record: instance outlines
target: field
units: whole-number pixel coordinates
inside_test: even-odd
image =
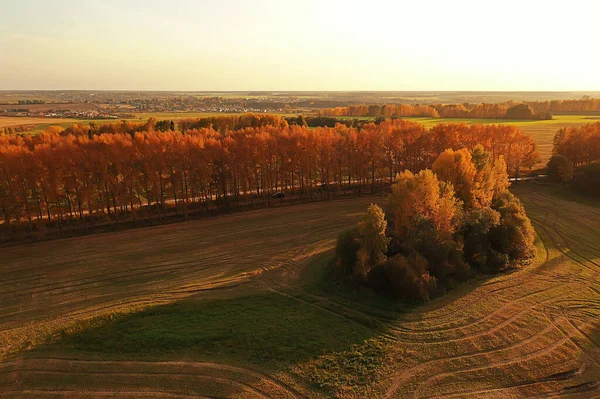
[[[103,123],[114,123],[120,120],[110,119],[88,119],[66,118],[30,117],[0,117],[0,128],[12,126],[24,126],[28,128],[28,134],[35,134],[40,133],[51,126],[59,126],[66,128],[74,124],[81,123],[87,124],[92,123],[100,124]],[[151,116],[159,120],[164,119],[172,119],[174,120],[186,118],[193,118],[210,116],[229,115],[224,113],[149,113],[145,114],[136,114],[136,119],[142,121],[147,121]]]
[[[47,112],[51,110],[64,109],[68,109],[72,111],[80,111],[99,110],[102,108],[99,104],[87,103],[47,103],[45,104],[8,104],[0,105],[0,108],[4,109],[13,110],[13,111],[25,108],[32,112]]]
[[[57,125],[68,122],[72,123],[76,123],[74,119],[60,118],[33,117],[32,117],[0,117],[0,127],[20,126],[24,126],[32,128],[41,125],[52,125],[52,122]]]
[[[354,224],[369,201],[382,202],[382,197],[342,200],[251,212],[165,226],[3,249],[0,270],[0,390],[6,398],[41,397],[213,397],[276,398],[341,396],[354,397],[556,397],[575,398],[600,397],[600,274],[600,208],[542,183],[522,183],[512,190],[522,199],[538,233],[537,258],[521,270],[464,284],[445,296],[411,309],[330,281],[327,267],[338,231]]]
[[[114,123],[115,119],[109,119],[105,120],[101,119],[92,119],[94,120],[86,119],[62,118],[36,117],[6,117],[2,116],[0,119],[0,128],[14,126],[12,127],[25,126],[28,134],[35,134],[43,132],[46,129],[51,126],[59,126],[66,128],[77,123],[83,123],[87,124],[92,123]]]

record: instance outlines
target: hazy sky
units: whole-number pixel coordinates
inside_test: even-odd
[[[381,1],[373,0],[126,0],[0,0],[0,89],[114,89],[143,90],[600,90],[600,53],[598,49],[600,2],[572,0],[518,1],[410,0]]]

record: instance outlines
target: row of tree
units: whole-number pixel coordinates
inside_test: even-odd
[[[495,272],[516,266],[534,254],[534,231],[519,200],[508,191],[509,181],[503,156],[495,159],[481,145],[472,150],[462,149],[458,151],[448,150],[442,153],[431,168],[415,174],[408,170],[399,175],[392,187],[385,214],[376,204],[368,208],[363,220],[354,228],[339,235],[336,251],[336,265],[339,272],[366,284],[379,291],[407,300],[425,300],[450,288],[457,282],[466,279],[475,272]]]
[[[547,165],[547,176],[551,181],[570,184],[571,188],[583,194],[596,197],[600,197],[600,160],[591,162],[575,169],[572,162],[566,157],[560,154],[553,154]]]
[[[600,121],[592,124],[587,124],[576,127],[568,127],[560,129],[554,136],[553,147],[553,153],[562,155],[571,161],[574,167],[586,165],[592,162],[600,160]]]
[[[429,129],[420,124],[402,120],[388,120],[379,124],[369,123],[360,130],[339,124],[332,128],[308,128],[300,126],[267,126],[222,132],[209,128],[180,131],[83,134],[84,128],[78,125],[68,134],[53,129],[35,136],[0,136],[0,215],[6,228],[22,226],[30,230],[50,224],[59,228],[65,220],[79,223],[83,232],[98,219],[113,221],[164,217],[167,210],[186,216],[189,210],[212,206],[238,206],[256,201],[267,202],[275,193],[282,192],[311,198],[315,192],[325,193],[327,197],[348,189],[356,191],[374,190],[382,184],[391,184],[397,174],[406,169],[415,172],[427,167],[447,148],[472,148],[480,142],[494,160],[504,156],[509,173],[517,175],[531,168],[537,160],[536,146],[531,138],[515,127],[502,125],[440,124]]]
[[[547,172],[549,179],[562,183],[569,183],[574,190],[584,194],[596,197],[600,196],[600,121],[593,124],[588,124],[577,127],[562,128],[555,134],[554,141],[553,154],[547,165]]]
[[[589,96],[585,96],[581,99],[563,100],[539,101],[529,101],[524,104],[530,105],[534,112],[542,114],[543,113],[567,113],[600,111],[600,98],[590,98]]]
[[[0,135],[7,134],[15,134],[27,132],[31,128],[25,125],[18,125],[16,126],[12,126],[0,127]]]
[[[277,115],[269,114],[258,114],[247,113],[243,114],[230,116],[220,116],[183,119],[178,121],[178,126],[180,131],[184,132],[189,130],[205,128],[211,128],[221,132],[232,130],[238,130],[248,128],[257,128],[267,126],[274,126],[282,128],[287,125],[285,119]]]
[[[388,117],[421,117],[444,118],[476,118],[480,119],[484,118],[495,119],[552,119],[552,115],[547,112],[536,112],[530,105],[523,103],[506,102],[508,103],[450,104],[435,104],[427,105],[395,104],[373,105],[352,105],[345,107],[327,108],[319,110],[318,114],[324,116]]]
[[[451,118],[525,119],[552,119],[552,114],[561,113],[588,112],[600,111],[600,99],[585,97],[577,100],[526,101],[520,102],[511,101],[495,103],[430,104],[416,104],[352,105],[345,107],[326,108],[318,111],[319,115],[327,116],[386,117],[418,117]]]
[[[244,113],[246,114],[233,115],[211,116],[204,117],[179,119],[176,123],[172,120],[158,120],[152,117],[146,121],[126,120],[121,120],[120,122],[94,123],[80,123],[74,124],[65,129],[59,126],[51,126],[46,132],[55,133],[65,136],[86,136],[90,137],[104,134],[128,134],[133,136],[136,133],[158,131],[162,132],[173,131],[185,132],[191,130],[196,130],[206,128],[210,128],[219,132],[225,132],[231,130],[238,130],[246,128],[257,128],[267,126],[276,126],[282,128],[288,125],[287,121],[281,116],[269,114],[258,114]],[[6,133],[16,133],[20,130],[14,130]]]

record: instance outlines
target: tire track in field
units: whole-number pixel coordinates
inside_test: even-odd
[[[170,281],[167,286],[161,287],[159,297],[172,298],[178,299],[195,293],[215,289],[232,288],[244,284],[251,283],[246,279],[261,273],[259,269],[256,272],[244,273],[239,274],[226,279],[216,280],[210,280],[210,278],[217,278],[223,273],[220,273],[210,276],[201,283],[182,285],[179,280]],[[74,303],[71,301],[65,301],[53,304],[52,309],[44,312],[44,316],[52,316],[56,314],[64,314],[64,310],[73,308]],[[148,299],[140,298],[132,300],[121,300],[116,303],[108,304],[100,308],[94,308],[90,310],[109,308],[115,306],[144,303]],[[79,302],[83,304],[87,301],[107,300],[111,298],[119,299],[123,297],[123,293],[113,293],[96,296]],[[157,288],[148,288],[134,291],[136,295],[152,295],[152,298],[158,299],[156,292]],[[35,309],[27,309],[2,315],[2,316],[22,314],[35,311]],[[88,307],[84,311],[71,313],[67,316],[74,316],[83,315],[88,313]],[[0,328],[0,332],[11,330],[15,328]],[[188,275],[183,281],[190,280]]]
[[[543,329],[534,333],[528,337],[518,341],[508,343],[508,344],[490,349],[477,350],[456,355],[452,355],[440,357],[423,362],[402,373],[402,380],[394,381],[397,383],[406,383],[413,377],[415,377],[424,372],[428,367],[437,365],[444,362],[454,360],[460,360],[482,355],[487,355],[508,350],[523,346],[536,341],[536,340],[545,335],[554,329],[554,326],[549,324]]]
[[[507,283],[509,284],[489,291],[490,294],[504,291],[519,287],[523,287],[530,284],[535,284],[535,282],[525,279],[526,275],[547,273],[544,271],[540,271],[541,268],[550,261],[550,255],[548,247],[545,241],[540,236],[540,241],[544,247],[545,259],[541,264],[534,268],[527,268],[519,273],[518,278],[515,283],[512,279],[508,279],[480,285],[479,289],[484,289],[493,285]],[[402,320],[402,328],[408,324],[423,322],[437,318],[435,317],[428,317],[421,320],[412,320],[406,319]],[[456,315],[446,313],[439,316],[439,318],[446,317],[451,319],[453,321],[446,323],[448,324],[456,322]],[[525,295],[525,297],[536,293],[535,292]],[[412,316],[419,313],[417,312],[413,312]],[[508,274],[510,278],[514,274]],[[481,321],[480,317],[477,321]],[[484,318],[488,316],[481,316]]]
[[[538,306],[549,302],[563,294],[561,293],[550,298],[537,302],[532,303],[511,316],[489,327],[460,336],[456,337],[444,337],[428,339],[422,336],[423,332],[416,332],[417,338],[412,341],[404,341],[407,342],[434,343],[440,343],[457,342],[472,339],[491,334],[513,323],[527,314]],[[488,320],[513,306],[522,299],[529,296],[550,291],[557,288],[553,287],[526,295],[522,298],[518,298],[506,304],[483,317],[481,321],[475,321],[464,326],[480,324],[483,319]],[[407,332],[403,330],[398,330],[393,327],[390,328],[398,334],[406,334]],[[465,327],[460,326],[455,328],[446,331],[459,331]]]
[[[499,394],[499,397],[523,397],[517,393],[511,394],[506,392],[510,390],[520,390],[524,388],[542,384],[547,384],[550,382],[556,382],[556,383],[569,380],[581,374],[581,370],[570,370],[570,371],[558,373],[549,376],[523,382],[505,385],[497,388],[491,388],[471,390],[465,390],[454,392],[450,394],[446,394],[427,396],[424,398],[433,399],[451,398],[462,397],[470,398],[475,397],[481,397],[486,394]],[[529,399],[538,398],[557,397],[561,396],[554,393],[549,393],[541,396],[528,396]]]
[[[585,279],[575,276],[572,273],[568,276],[572,279],[579,280],[580,283],[586,286],[600,296],[600,291],[592,286],[595,284],[599,284],[598,277],[600,273],[600,265],[580,254],[570,246],[570,245],[558,231],[558,230],[548,223],[537,219],[534,217],[530,217],[535,224],[545,232],[559,252],[566,257],[593,273],[590,278]],[[551,233],[551,231],[556,232],[558,239]],[[578,259],[570,253],[574,254],[584,260]],[[555,212],[555,220],[558,219],[558,214]],[[568,252],[563,249],[565,246],[571,253]],[[587,264],[584,262],[590,262],[594,267]],[[562,246],[558,241],[559,238],[563,243]],[[542,208],[547,209],[541,205],[537,205]],[[535,203],[535,200],[531,201]]]
[[[532,352],[518,355],[505,360],[493,362],[485,365],[458,369],[453,371],[436,373],[428,377],[420,386],[430,386],[437,380],[456,376],[460,374],[476,372],[488,369],[501,367],[529,361],[550,354],[556,349],[567,343],[571,343],[576,345],[571,338],[572,334],[568,335],[563,334],[561,329],[552,321],[552,327],[563,335],[561,339],[554,341],[551,345],[543,347]],[[497,353],[511,350],[535,341],[527,339],[525,343],[511,346],[494,352]],[[475,356],[485,356],[487,353],[482,353]],[[414,397],[417,396],[418,390],[415,390]],[[535,338],[541,337],[536,333]],[[451,361],[457,358],[452,358]]]
[[[274,397],[299,398],[305,397],[302,394],[288,384],[265,373],[244,367],[210,362],[160,361],[141,361],[91,360],[73,359],[57,357],[37,357],[23,360],[4,363],[3,367],[21,366],[17,369],[9,370],[0,370],[0,374],[29,373],[47,375],[96,375],[109,377],[124,376],[149,378],[156,377],[177,377],[206,379],[249,389],[263,399],[269,399]],[[157,367],[158,371],[154,370],[142,372],[136,371],[124,371],[125,368],[139,369],[139,366],[146,366]],[[203,370],[205,373],[213,371],[229,372],[233,374],[226,376],[222,373],[217,377],[206,374],[200,374]],[[58,368],[54,370],[30,366],[26,363],[38,363],[44,366],[53,366]],[[275,388],[277,392],[265,392],[265,388],[259,383],[264,382]],[[256,380],[260,387],[240,380],[242,376]],[[73,365],[94,367],[94,370],[86,370],[80,371],[74,370]],[[198,372],[181,372],[182,367],[190,368]],[[108,366],[110,370],[98,370],[98,366]],[[164,368],[174,367],[177,371],[169,372]]]
[[[249,390],[258,397],[265,399],[270,399],[270,396],[260,390],[249,384],[233,380],[212,376],[206,376],[189,373],[176,373],[154,372],[120,372],[116,371],[112,372],[103,372],[93,371],[81,372],[70,370],[66,373],[61,371],[51,371],[39,369],[25,369],[17,371],[9,372],[4,374],[28,373],[38,375],[46,376],[51,379],[56,378],[57,375],[66,374],[70,377],[77,376],[104,376],[108,381],[112,377],[142,377],[146,378],[159,377],[183,377],[193,379],[209,380],[211,382],[217,382],[226,385],[238,386],[244,391]],[[147,388],[143,388],[143,393],[148,392]],[[54,390],[46,390],[50,393],[55,392]]]
[[[99,274],[87,277],[76,278],[71,280],[55,282],[21,289],[11,290],[3,292],[3,294],[11,295],[22,294],[37,294],[46,293],[59,290],[68,292],[70,288],[75,288],[106,282],[111,282],[120,280],[125,277],[137,277],[150,275],[163,272],[167,275],[177,271],[186,272],[184,273],[205,271],[203,270],[210,269],[214,266],[208,264],[203,264],[201,268],[188,269],[184,269],[184,265],[189,264],[198,264],[199,260],[188,261],[169,264],[166,268],[165,265],[148,266],[137,268],[127,268],[126,270],[110,273],[109,277],[104,274]],[[216,255],[210,258],[202,259],[203,263],[218,259],[223,261],[223,258]]]
[[[512,348],[513,342],[509,346],[505,347],[479,351],[463,354],[458,356],[454,355],[443,358],[438,357],[428,361],[422,362],[396,374],[392,380],[392,384],[385,394],[385,398],[391,398],[402,384],[410,380],[411,378],[416,377],[430,366],[440,362],[457,359],[462,359],[474,356],[479,356],[493,353]],[[538,305],[548,302],[561,295],[557,295],[544,301],[532,304],[528,307],[498,324],[488,329],[458,338],[450,339],[441,339],[434,341],[415,340],[412,342],[419,343],[424,342],[428,344],[436,343],[443,344],[451,342],[469,341],[478,338],[488,336],[511,324]],[[538,334],[533,337],[539,338]]]
[[[544,330],[524,340],[510,344],[505,347],[487,351],[481,351],[459,356],[450,356],[440,359],[436,359],[418,366],[421,372],[428,366],[469,358],[476,356],[483,356],[483,365],[466,368],[460,368],[456,370],[448,372],[440,372],[430,375],[425,381],[420,383],[413,391],[412,397],[424,397],[435,398],[468,396],[471,397],[475,394],[480,394],[496,392],[497,393],[502,392],[506,389],[511,389],[538,384],[550,381],[566,381],[582,374],[585,367],[585,365],[574,371],[557,373],[547,377],[500,387],[473,391],[471,390],[442,394],[431,396],[419,396],[420,387],[429,387],[434,386],[434,381],[441,379],[450,379],[460,374],[478,372],[489,369],[527,362],[548,355],[565,344],[570,343],[575,346],[580,347],[572,338],[574,332],[570,334],[565,334],[563,330],[553,320]],[[513,357],[507,359],[486,364],[487,360],[484,356],[494,353],[507,352],[535,342],[542,336],[551,331],[557,331],[564,337],[559,340],[555,340],[552,344],[543,347],[532,352]],[[568,318],[564,317],[563,318],[568,321]]]
[[[554,215],[554,219],[551,226],[548,222],[543,221],[539,222],[548,227],[552,228],[552,231],[555,232],[567,248],[567,249],[583,259],[583,260],[592,264],[595,266],[600,267],[600,265],[593,260],[583,255],[572,247],[561,231],[561,229],[557,226],[559,218],[558,212],[553,208],[548,208],[542,204],[538,203],[535,205],[543,209],[547,212],[552,212]],[[568,254],[561,250],[565,255],[576,261],[579,263],[581,262],[575,259]],[[557,204],[555,201],[548,199],[547,202],[551,202],[555,205]],[[536,203],[535,197],[531,197],[532,202]],[[593,271],[599,271],[592,268]],[[558,249],[560,250],[560,246]]]
[[[565,314],[564,310],[561,310],[561,314],[564,319],[568,322],[573,331],[585,339],[588,343],[597,348],[599,347],[599,343],[598,343],[587,334]],[[572,338],[573,334],[567,332],[557,326],[557,327],[561,332],[564,336],[568,336],[573,344],[578,347],[581,352],[591,361],[600,366],[600,361],[594,357],[587,351],[585,347],[578,342]],[[552,322],[555,323],[551,318]]]
[[[130,397],[153,398],[167,398],[206,399],[228,399],[225,397],[217,396],[193,395],[173,392],[161,391],[145,391],[141,392],[127,391],[95,391],[79,389],[73,390],[54,390],[26,389],[28,390],[18,391],[10,390],[3,393],[7,397],[24,398],[22,397],[31,396],[37,398],[48,395],[55,398],[59,395],[69,398],[111,397],[116,398]]]
[[[357,322],[364,326],[372,329],[372,325],[362,322],[359,318],[366,318],[371,320],[378,325],[385,323],[385,319],[365,313],[354,308],[350,308],[336,301],[321,296],[315,295],[296,287],[295,289],[305,295],[322,302],[328,303],[337,308],[342,308],[346,313],[339,312],[316,304],[271,288],[270,290],[314,307],[331,314]],[[531,296],[551,291],[552,287],[531,292],[508,303],[497,309],[493,312],[464,324],[457,325],[450,327],[435,327],[430,329],[415,331],[414,334],[428,332],[453,331],[465,328],[488,320],[517,302]],[[504,320],[498,324],[492,327],[492,330],[500,329],[509,324],[524,314],[520,313],[507,320]],[[283,268],[294,266],[301,267],[298,263],[292,260],[286,260]],[[290,286],[274,281],[272,283],[289,290]],[[536,306],[544,303],[550,300],[546,300],[531,305],[527,310],[533,309]],[[458,337],[455,341],[472,338],[473,335]],[[387,326],[391,331],[400,332],[393,325],[388,324]],[[450,342],[454,340],[444,338],[439,342]],[[388,338],[392,338],[397,339],[397,336],[383,334]],[[349,316],[356,313],[357,317]],[[403,334],[406,331],[401,330]],[[481,333],[487,333],[487,330]],[[413,333],[410,329],[408,332]]]
[[[308,291],[300,284],[292,284],[286,283],[279,275],[262,281],[262,284],[269,287],[275,285],[283,289],[298,292],[302,295],[312,298],[321,303],[327,303],[337,310],[328,309],[344,317],[353,313],[358,319],[363,318],[369,320],[375,325],[381,327],[387,322],[394,320],[391,314],[383,314],[370,307],[369,312],[356,308],[363,305],[360,303],[352,303],[357,307],[349,307],[347,303],[347,299],[337,296],[333,296],[317,288],[317,292],[324,294],[320,295]],[[283,259],[276,262],[277,266],[274,268],[288,275],[293,274],[297,275],[305,270],[305,265],[298,261],[299,258],[306,258],[308,255],[301,254],[291,259]],[[333,245],[324,248],[322,247],[315,251],[311,251],[310,256],[318,255],[322,257],[327,255],[327,251],[333,249]],[[342,309],[345,313],[339,311],[336,309]],[[327,297],[323,295],[330,295]]]
[[[52,320],[52,316],[62,315],[62,319],[68,320],[77,318],[81,316],[89,316],[105,309],[113,309],[122,308],[133,305],[137,308],[146,304],[166,304],[185,297],[191,294],[203,291],[232,288],[249,283],[249,281],[241,281],[237,278],[230,278],[221,280],[207,281],[203,284],[199,284],[192,289],[182,290],[164,288],[160,294],[156,294],[155,289],[148,289],[136,291],[137,298],[129,299],[118,299],[124,297],[121,293],[107,294],[80,301],[82,305],[89,301],[96,304],[100,299],[103,306],[87,307],[80,310],[70,312],[65,314],[64,310],[73,309],[74,302],[68,302],[56,304],[62,306],[53,306],[52,309],[45,312],[44,316],[48,319]],[[0,333],[23,328],[24,326],[1,328]],[[15,314],[21,314],[34,311],[28,309],[20,312],[15,312]],[[117,302],[106,302],[111,297],[117,299]]]
[[[491,354],[507,353],[538,341],[542,334],[535,334],[521,344],[517,340],[502,348],[497,348],[441,358],[418,363],[400,371],[393,375],[392,381],[384,396],[388,398],[394,396],[401,386],[416,383],[418,387],[434,386],[440,379],[461,381],[461,375],[482,375],[488,369],[511,366],[515,364],[528,364],[535,363],[557,351],[569,353],[573,350],[586,353],[586,349],[574,338],[585,334],[588,344],[592,338],[584,332],[579,325],[564,314],[560,320],[571,325],[570,331],[563,331],[560,326],[552,321],[543,331],[558,331],[562,338],[533,352],[507,360],[498,360],[495,355],[490,363],[487,356]],[[599,271],[597,262],[574,249],[564,234],[555,231],[559,228],[557,212],[552,212],[553,221],[550,221],[550,211],[533,200],[532,204],[543,212],[542,218],[533,218],[536,225],[542,229],[552,246],[559,250],[560,254],[593,273],[592,278],[587,279],[581,276],[575,276],[572,270],[559,277],[556,273],[548,273],[544,268],[550,261],[550,249],[545,239],[540,236],[546,259],[528,275],[519,275],[519,281],[508,286],[494,287],[490,292],[505,292],[511,289],[519,288],[527,292],[527,286],[539,285],[540,278],[552,287],[566,291],[563,284],[573,284],[573,294],[578,295],[577,286],[589,288],[598,295],[597,290],[592,287],[597,281]],[[450,391],[445,394],[431,397],[450,397],[498,395],[503,396],[526,387],[553,381],[560,382],[564,387],[564,382],[578,376],[584,371],[580,368],[579,372],[524,381],[509,385],[480,390]],[[482,359],[477,361],[470,360],[467,364],[474,364],[466,369],[459,362],[457,370],[428,375],[427,369],[445,370],[444,365],[449,362],[477,357]],[[548,306],[556,305],[560,308],[566,306],[566,301],[572,301],[577,299],[565,298],[568,292],[553,296],[543,301]],[[427,332],[427,328],[412,328],[404,326],[398,329],[406,333],[411,330],[415,335],[415,344],[424,342],[419,338],[419,333]],[[515,298],[491,313],[501,314],[511,309],[520,298]],[[453,323],[443,326],[434,327],[431,331],[446,332],[452,331]],[[473,337],[474,341],[491,335],[495,332],[487,328],[480,332],[478,337]],[[514,320],[527,314],[527,307],[505,321]],[[489,314],[476,318],[475,323],[490,320],[493,316]],[[413,392],[415,397],[422,397],[420,391]],[[453,341],[440,339],[439,344]],[[536,279],[536,282],[529,283],[528,279]],[[420,380],[424,375],[428,376],[426,380]],[[571,251],[572,255],[567,253],[564,248]],[[562,241],[564,245],[559,245],[558,240]],[[580,304],[580,307],[585,308],[586,304]],[[505,333],[500,336],[510,336]],[[598,343],[592,343],[596,348]],[[531,307],[538,305],[534,303]],[[591,301],[586,303],[591,305]]]

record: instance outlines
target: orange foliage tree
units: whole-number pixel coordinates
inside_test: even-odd
[[[577,167],[589,164],[600,159],[600,121],[592,124],[586,124],[579,127],[570,127],[561,129],[555,134],[553,145],[553,152],[564,156],[572,162],[574,167]]]
[[[517,174],[533,165],[537,154],[533,140],[515,127],[500,125],[441,124],[427,130],[422,124],[401,120],[387,120],[377,124],[368,124],[361,130],[343,125],[311,129],[297,125],[289,126],[279,117],[237,116],[215,130],[215,126],[196,128],[189,124],[176,130],[155,131],[157,121],[139,122],[122,122],[111,125],[75,125],[64,130],[53,128],[38,135],[0,135],[0,212],[5,232],[14,229],[38,230],[45,226],[62,230],[64,225],[75,226],[81,234],[93,228],[96,222],[113,223],[163,217],[172,214],[185,218],[192,209],[196,213],[220,207],[226,208],[272,202],[274,193],[282,192],[293,198],[328,198],[350,192],[376,191],[381,185],[390,184],[398,173],[406,169],[414,173],[431,166],[435,159],[448,148],[472,148],[479,142],[493,159],[504,157],[509,174]]]

